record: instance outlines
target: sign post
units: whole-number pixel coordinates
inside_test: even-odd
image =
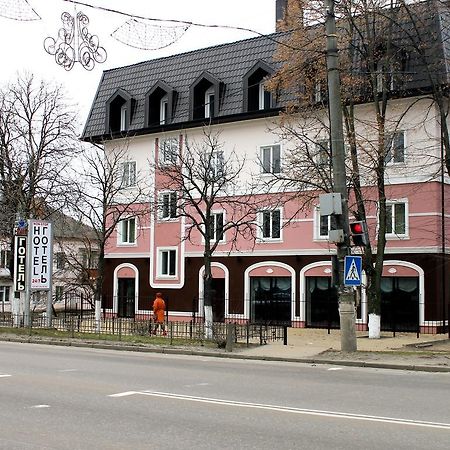
[[[13,301],[13,320],[15,326],[19,326],[21,315],[23,312],[25,317],[27,311],[25,307],[26,301],[26,295],[27,254],[27,220],[19,219],[16,223],[14,231],[14,271],[13,288],[14,292]],[[26,317],[23,318],[26,322]]]

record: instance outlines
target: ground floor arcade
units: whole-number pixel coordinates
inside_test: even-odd
[[[339,324],[337,295],[331,280],[331,261],[323,258],[312,256],[307,257],[289,256],[265,259],[254,256],[216,258],[213,264],[214,286],[214,320],[219,321],[281,323],[296,327],[325,328],[337,328]],[[448,305],[450,301],[450,283],[443,274],[450,274],[449,258],[443,259],[441,255],[386,255],[381,290],[381,329],[388,331],[392,330],[428,333],[440,332],[448,319]],[[149,282],[149,261],[143,258],[129,259],[107,259],[107,274],[104,291],[103,308],[105,312],[122,317],[133,317],[148,313],[157,290],[162,292],[168,304],[169,317],[175,320],[187,320],[203,316],[203,266],[201,258],[190,258],[186,267],[184,287],[151,289]],[[368,305],[364,287],[355,289],[356,309],[356,327],[361,330],[367,329]],[[446,272],[440,269],[446,264]]]

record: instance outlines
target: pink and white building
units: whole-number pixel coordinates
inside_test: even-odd
[[[283,170],[284,158],[295,143],[275,132],[284,100],[264,90],[263,81],[279,68],[274,59],[277,35],[261,37],[216,46],[110,70],[104,72],[82,138],[103,143],[107,153],[126,143],[128,150],[123,172],[127,174],[126,189],[133,189],[136,172],[151,182],[153,193],[147,204],[158,203],[158,209],[148,207],[148,215],[124,218],[107,246],[103,308],[111,314],[133,317],[149,311],[156,292],[161,291],[167,300],[170,318],[186,320],[203,314],[203,249],[200,235],[185,240],[186,222],[176,214],[177,193],[165,189],[164,175],[152,170],[149,161],[166,161],[169,165],[177,152],[182,152],[186,141],[201,141],[205,126],[213,132],[219,132],[224,154],[235,152],[245,157],[245,167],[241,174],[243,187],[248,180],[264,180]],[[450,299],[450,242],[446,234],[450,228],[450,179],[446,176],[441,180],[440,129],[438,111],[426,94],[426,80],[419,76],[411,78],[409,93],[391,100],[391,120],[396,123],[391,160],[387,165],[387,188],[389,220],[382,287],[381,329],[392,329],[393,323],[401,329],[435,332],[443,328]],[[326,217],[319,217],[318,198],[311,208],[298,213],[298,205],[294,199],[280,207],[257,213],[254,219],[259,231],[256,241],[240,240],[235,249],[226,234],[214,254],[213,263],[216,319],[251,321],[267,320],[287,322],[294,326],[311,327],[338,325],[337,299],[331,280],[331,259],[336,247],[328,242],[329,223]],[[377,230],[375,191],[367,177],[368,226],[373,239]],[[363,287],[358,293],[357,324],[360,329],[367,328],[367,303]],[[214,211],[218,226],[227,221],[227,210]],[[370,105],[360,104],[356,113],[366,118],[371,114]],[[370,139],[370,130],[361,125],[359,133]],[[311,138],[317,140],[321,133],[311,128]]]

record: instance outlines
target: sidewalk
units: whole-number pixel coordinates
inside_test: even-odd
[[[419,339],[414,333],[397,333],[395,338],[391,333],[383,333],[381,339],[368,339],[368,332],[357,332],[357,351],[352,353],[340,352],[340,330],[331,330],[330,335],[326,330],[289,328],[288,333],[288,345],[283,345],[282,341],[271,342],[266,345],[234,348],[232,352],[227,352],[222,349],[197,346],[179,346],[167,344],[129,344],[118,341],[113,342],[109,341],[87,340],[64,338],[60,339],[50,338],[21,336],[0,333],[0,341],[23,342],[52,345],[82,347],[145,352],[209,356],[227,358],[296,362],[312,364],[328,364],[344,366],[351,366],[439,372],[450,372],[450,341],[447,334],[435,335],[420,335]]]
[[[357,332],[357,352],[353,353],[341,352],[340,330],[331,330],[329,335],[327,330],[309,329],[292,329],[288,330],[288,346],[279,341],[265,345],[242,350],[240,354],[252,357],[258,357],[262,359],[277,360],[301,361],[315,363],[325,363],[358,366],[394,368],[405,368],[411,370],[450,371],[450,341],[447,334],[433,335],[421,334],[418,339],[415,333],[397,333],[395,338],[392,333],[382,333],[381,339],[368,339],[368,332]]]

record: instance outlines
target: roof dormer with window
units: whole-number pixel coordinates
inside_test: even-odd
[[[223,84],[214,76],[207,72],[203,72],[192,84],[190,87],[190,120],[203,119],[211,119],[219,115],[221,97],[223,93]]]
[[[275,102],[272,93],[266,89],[265,84],[266,79],[273,74],[274,70],[269,65],[262,61],[258,61],[245,75],[243,81],[243,111],[248,112],[265,110],[275,107]]]
[[[176,93],[173,88],[162,81],[158,81],[147,93],[145,96],[145,127],[153,127],[170,124],[173,119],[175,109]]]
[[[118,89],[106,102],[105,127],[106,134],[111,134],[127,132],[129,130],[132,119],[134,103],[136,103],[129,93],[122,89]]]

